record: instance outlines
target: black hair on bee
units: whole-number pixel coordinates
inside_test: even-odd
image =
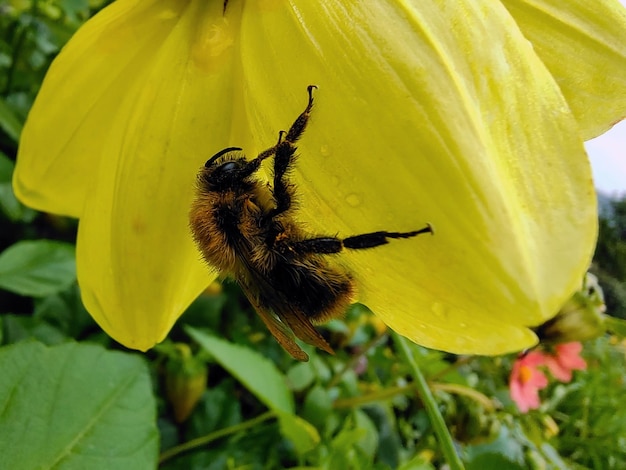
[[[234,278],[278,342],[296,359],[306,361],[309,357],[296,343],[293,336],[333,354],[332,348],[313,326],[343,314],[352,301],[356,290],[354,278],[345,268],[333,262],[329,257],[346,249],[357,250],[377,247],[388,243],[390,239],[410,238],[425,233],[433,233],[430,225],[411,232],[394,232],[380,231],[342,238],[324,235],[318,236],[307,233],[295,218],[293,204],[296,187],[288,181],[287,175],[296,158],[296,143],[306,128],[313,105],[313,86],[308,86],[308,104],[287,132],[281,130],[277,143],[248,161],[238,147],[227,147],[211,157],[199,171],[196,196],[190,211],[190,225],[194,239],[207,263],[224,274]],[[264,160],[273,157],[273,183],[271,187],[255,178],[255,174]]]

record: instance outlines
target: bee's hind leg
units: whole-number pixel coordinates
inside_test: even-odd
[[[410,238],[425,233],[433,233],[433,228],[429,225],[419,230],[408,232],[393,232],[381,231],[358,235],[353,236],[342,239],[335,237],[319,237],[296,241],[282,241],[277,244],[277,249],[286,253],[292,252],[299,255],[312,254],[333,254],[341,252],[344,249],[364,249],[377,247],[389,243],[390,239],[403,239]]]
[[[397,239],[410,238],[425,233],[435,233],[429,223],[426,226],[419,230],[408,232],[393,232],[381,231],[358,235],[349,237],[343,240],[343,247],[351,249],[363,249],[375,247],[389,243],[389,239]]]

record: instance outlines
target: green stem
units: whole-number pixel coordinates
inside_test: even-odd
[[[432,425],[438,438],[442,451],[451,470],[464,470],[464,467],[455,448],[452,437],[449,432],[432,393],[422,373],[414,359],[406,339],[393,331],[394,341],[409,367],[414,380],[414,384],[425,407]]]
[[[215,440],[241,431],[255,426],[260,423],[276,416],[275,412],[269,411],[252,419],[214,432],[186,442],[177,446],[175,446],[161,453],[159,460],[160,464],[182,453],[208,444]]]

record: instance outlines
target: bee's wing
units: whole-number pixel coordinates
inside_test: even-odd
[[[288,326],[298,338],[307,343],[323,350],[330,354],[334,354],[334,350],[314,327],[308,317],[301,311],[286,303],[280,303],[272,307],[282,322]]]
[[[298,345],[294,340],[294,336],[285,323],[281,322],[271,311],[261,305],[254,294],[242,283],[240,283],[242,289],[260,317],[270,332],[284,349],[297,360],[305,362],[310,358]]]
[[[334,355],[333,349],[313,326],[311,322],[307,316],[284,299],[282,294],[275,289],[261,274],[248,265],[252,282],[263,294],[269,305],[263,306],[255,294],[255,290],[243,279],[238,279],[240,286],[255,309],[272,334],[283,347],[296,359],[302,361],[308,361],[308,355],[294,342],[293,335],[305,342]]]

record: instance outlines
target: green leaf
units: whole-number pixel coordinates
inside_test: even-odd
[[[233,397],[236,395],[233,389],[234,380],[224,380],[218,385],[210,388],[205,391],[200,402],[198,403],[186,425],[187,438],[193,438],[208,434],[214,431],[241,423],[242,419],[241,412],[241,403]]]
[[[68,17],[69,21],[73,23],[77,23],[80,22],[80,18],[84,18],[88,16],[89,12],[89,0],[60,0],[59,4],[63,11]]]
[[[397,470],[435,470],[435,467],[433,466],[420,455],[417,455],[410,460],[402,464]]]
[[[10,344],[25,340],[35,339],[47,345],[52,345],[64,343],[68,340],[68,336],[54,326],[35,318],[31,316],[23,315],[6,314],[2,316],[3,322],[2,326],[3,338],[4,344]]]
[[[568,470],[570,468],[564,460],[559,454],[556,449],[546,442],[540,444],[540,449],[542,454],[549,462],[554,470]]]
[[[315,372],[311,363],[309,362],[299,362],[289,369],[287,373],[287,378],[291,389],[297,391],[301,391],[310,386],[315,379]]]
[[[3,468],[20,469],[51,468],[87,468],[92,470],[118,468],[156,468],[158,437],[155,422],[155,402],[147,369],[142,359],[136,355],[110,351],[95,345],[69,343],[49,348],[37,342],[23,342],[0,350],[0,432],[0,452]]]
[[[303,419],[295,415],[283,413],[279,415],[281,434],[292,441],[298,454],[301,455],[315,448],[320,442],[320,435],[315,427]]]
[[[70,338],[76,338],[87,339],[86,334],[102,334],[102,330],[98,327],[83,305],[80,295],[80,290],[77,284],[73,284],[70,288],[56,294],[35,300],[35,305],[33,318],[39,322],[43,323],[47,323],[53,326]],[[97,342],[91,335],[88,339],[92,342]]]
[[[305,398],[301,415],[319,429],[324,429],[327,422],[328,417],[332,411],[333,400],[328,390],[318,384],[309,391]]]
[[[466,465],[466,470],[499,470],[503,469],[512,470],[523,470],[528,467],[523,466],[516,462],[509,459],[505,456],[499,453],[484,453],[474,458],[471,462]]]
[[[367,414],[374,424],[378,434],[378,449],[376,454],[378,462],[386,465],[390,468],[398,468],[400,463],[400,454],[407,454],[406,446],[402,443],[398,433],[399,430],[394,415],[395,410],[391,402],[379,402],[364,407],[363,411]]]
[[[0,209],[11,221],[19,221],[30,222],[37,213],[33,210],[28,208],[18,201],[13,191],[12,184],[12,178],[14,167],[14,163],[4,154],[0,151]]]
[[[285,378],[272,362],[250,349],[229,343],[190,327],[184,328],[188,333],[199,345],[213,356],[219,364],[251,391],[256,397],[273,411],[294,414],[294,405],[293,396],[287,386]]]
[[[0,98],[0,126],[7,134],[11,139],[17,143],[19,139],[23,125],[21,121],[13,111],[7,104],[4,99]]]
[[[492,442],[470,446],[465,449],[469,462],[466,469],[510,468],[515,469],[522,468],[525,461],[523,445],[515,436],[515,432],[505,427],[501,427],[498,435]],[[497,467],[498,462],[502,462],[502,458],[507,461],[511,467]]]
[[[13,171],[15,166],[13,162],[7,155],[0,151],[0,183],[10,183],[12,178]]]
[[[0,287],[18,294],[28,296],[41,297],[57,293],[68,288],[76,280],[75,253],[74,246],[70,244],[46,240],[38,240],[36,241],[22,241],[11,246],[0,254]]]
[[[371,468],[372,460],[362,453],[358,443],[365,437],[367,430],[356,428],[351,420],[346,420],[344,427],[332,440],[330,452],[325,458],[323,468],[330,470],[349,468]]]
[[[626,338],[626,320],[606,315],[605,318],[605,323],[609,331],[614,334],[621,338],[621,339]]]
[[[372,461],[377,452],[379,444],[379,440],[378,431],[372,421],[364,412],[359,409],[355,409],[353,413],[356,428],[365,432],[364,434],[356,445],[360,448],[364,455],[368,456]]]

